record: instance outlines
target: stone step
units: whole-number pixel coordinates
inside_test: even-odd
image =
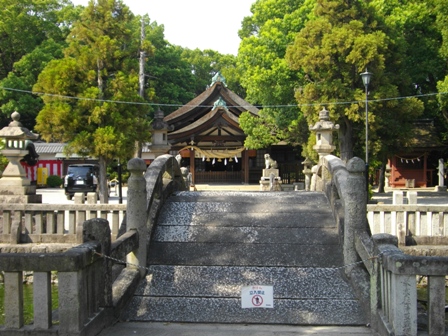
[[[317,325],[363,325],[367,322],[356,300],[347,300],[333,299],[329,300],[299,299],[274,299],[274,308],[260,308],[242,309],[240,298],[158,297],[150,297],[134,296],[130,305],[122,318],[128,321],[184,322],[189,323],[195,322],[206,323],[239,323]]]
[[[241,290],[242,286],[259,285],[266,285],[273,286],[275,299],[305,299],[326,300],[330,299],[347,300],[354,300],[355,296],[349,284],[344,279],[339,268],[309,268],[287,267],[247,267],[195,266],[185,266],[151,265],[148,274],[140,284],[135,294],[139,296],[186,297],[216,297],[237,298],[241,297]]]
[[[234,208],[232,212],[214,211],[203,209],[201,207],[186,209],[182,212],[176,211],[170,213],[177,204],[172,203],[159,214],[158,226],[169,225],[194,225],[201,226],[205,225],[220,226],[272,227],[270,228],[289,227],[311,227],[315,228],[324,227],[335,227],[335,221],[331,212],[327,211],[321,211],[317,212],[311,209],[297,210],[293,213],[290,208],[288,211],[272,213],[243,211],[241,208],[236,212]]]
[[[326,196],[320,192],[262,192],[228,191],[201,191],[199,192],[185,191],[175,193],[169,198],[175,201],[181,200],[184,202],[201,202],[203,201],[208,202],[211,200],[215,202],[247,202],[258,203],[267,201],[277,203],[283,203],[306,204],[311,202],[316,203],[327,203]]]
[[[191,192],[177,192],[166,201],[157,219],[157,224],[151,239],[148,261],[150,272],[140,284],[123,318],[130,321],[282,324],[317,325],[364,325],[366,320],[352,289],[343,278],[343,259],[337,227],[327,200],[323,193],[303,192]],[[243,309],[241,305],[241,287],[253,285],[274,286],[274,307]]]
[[[279,266],[302,267],[339,267],[343,265],[343,261],[341,249],[339,245],[307,245],[303,246],[296,244],[265,244],[223,243],[166,243],[153,241],[150,245],[149,260],[149,265],[187,265],[210,266]]]
[[[284,228],[248,227],[244,226],[240,227],[214,226],[209,225],[205,226],[188,226],[184,225],[180,226],[165,225],[157,227],[154,234],[153,241],[160,242],[183,242],[212,243],[244,243],[267,244],[282,244],[311,245],[337,245],[339,242],[339,237],[336,231],[332,228],[292,228],[288,227]]]
[[[299,213],[303,211],[323,211],[326,213],[331,213],[331,210],[328,205],[328,202],[325,198],[322,202],[317,199],[312,202],[303,203],[294,201],[295,202],[287,202],[280,199],[262,198],[257,202],[252,201],[257,198],[252,197],[240,198],[236,199],[218,200],[211,198],[207,200],[205,199],[200,201],[188,198],[178,197],[170,197],[164,206],[169,213],[181,213],[185,212],[190,213],[228,212],[271,213],[278,213],[284,212],[291,213]]]

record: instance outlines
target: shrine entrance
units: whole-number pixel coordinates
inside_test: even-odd
[[[245,183],[242,155],[244,148],[238,149],[202,149],[195,147],[194,149],[194,166],[195,184],[214,184],[218,183],[223,184],[238,184]],[[180,150],[182,157],[181,165],[190,168],[190,172],[192,165],[190,159],[192,157],[191,148]]]

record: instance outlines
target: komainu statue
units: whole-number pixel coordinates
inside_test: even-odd
[[[276,169],[278,168],[277,161],[273,160],[270,156],[271,155],[267,153],[264,155],[265,161],[265,168],[268,169]]]

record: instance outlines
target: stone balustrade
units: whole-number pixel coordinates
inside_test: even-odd
[[[0,330],[0,335],[27,335],[31,334],[48,335],[95,335],[115,319],[115,312],[123,306],[123,298],[129,290],[134,291],[137,281],[133,281],[131,285],[123,286],[124,280],[134,277],[138,278],[138,271],[128,268],[124,268],[116,279],[112,279],[112,270],[116,259],[122,259],[129,253],[138,248],[138,232],[127,233],[112,243],[109,222],[101,217],[85,221],[82,225],[81,236],[84,243],[74,246],[61,246],[45,251],[41,249],[20,253],[17,245],[9,245],[13,248],[9,253],[3,251],[0,255],[0,268],[4,273],[4,281],[5,293],[4,299],[5,311],[5,324]],[[32,324],[24,326],[23,271],[33,272],[33,301],[34,311]],[[51,273],[57,272],[58,288],[57,316],[52,310]]]
[[[448,210],[446,206],[442,205],[408,204],[401,204],[397,205],[391,204],[369,204],[367,207],[368,215],[367,215],[372,234],[387,233],[398,237],[398,241],[399,245],[406,245],[406,239],[409,244],[448,244]]]
[[[128,183],[127,205],[91,204],[0,204],[0,210],[3,214],[0,238],[0,270],[4,272],[5,298],[5,325],[0,328],[0,335],[28,335],[32,334],[68,336],[81,335],[95,335],[116,320],[135,290],[141,277],[146,273],[146,259],[152,224],[165,199],[174,191],[186,189],[177,161],[171,155],[163,155],[154,161],[144,175],[146,164],[142,159],[131,159],[127,166],[131,174]],[[33,273],[34,313],[32,325],[24,325],[23,286],[23,275],[24,271]],[[57,272],[58,286],[58,319],[52,310],[51,275]],[[96,195],[87,195],[88,202],[95,203]],[[124,216],[126,221],[119,228]]]
[[[94,218],[103,218],[109,221],[113,240],[117,237],[120,223],[122,222],[126,212],[126,205],[119,204],[15,204],[0,203],[0,212],[2,216],[0,239],[0,244],[46,243],[75,244],[82,243],[82,225],[84,221]]]
[[[448,257],[410,256],[398,248],[398,237],[387,234],[378,234],[371,237],[364,235],[356,237],[357,249],[362,256],[366,267],[370,274],[371,284],[371,325],[381,335],[402,335],[411,336],[418,335],[418,322],[417,277],[422,276],[427,277],[426,311],[420,314],[426,321],[428,335],[445,335],[445,279],[448,274]]]
[[[411,204],[385,205],[366,205],[367,198],[362,166],[363,161],[355,157],[346,164],[330,154],[320,158],[319,165],[313,167],[312,189],[325,192],[330,201],[339,230],[344,252],[345,272],[366,312],[370,312],[370,325],[380,335],[414,336],[418,334],[418,325],[417,278],[421,276],[427,277],[427,311],[422,315],[427,314],[428,335],[445,335],[445,280],[448,273],[448,257],[411,256],[397,247],[411,237],[416,242],[446,243],[446,206]],[[371,235],[367,220],[367,216],[373,230],[388,230],[396,235],[385,233]]]

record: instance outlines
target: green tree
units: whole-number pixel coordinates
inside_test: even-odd
[[[213,76],[219,71],[226,77],[227,83],[230,89],[238,93],[243,92],[238,81],[238,73],[236,70],[236,57],[232,55],[223,55],[218,52],[211,50],[202,51],[198,49],[193,50],[172,45],[164,39],[163,32],[163,26],[158,26],[154,21],[151,25],[151,31],[147,33],[155,49],[154,56],[148,60],[146,68],[150,98],[153,103],[159,103],[166,116],[204,91],[210,84]]]
[[[82,13],[79,21],[75,22],[68,39],[68,47],[64,50],[65,58],[51,61],[40,75],[34,90],[54,94],[42,96],[45,105],[38,115],[36,129],[46,141],[61,141],[68,142],[68,151],[97,157],[100,165],[100,202],[108,202],[106,175],[107,162],[115,158],[125,159],[133,156],[136,140],[146,141],[150,140],[149,123],[146,117],[147,109],[142,103],[143,99],[139,96],[138,57],[140,46],[140,19],[135,17],[120,0],[92,0]]]
[[[68,1],[47,0],[43,1],[29,0],[0,0],[1,11],[0,16],[0,87],[4,88],[0,93],[0,109],[4,117],[0,126],[5,126],[9,119],[9,115],[16,110],[22,114],[22,121],[27,127],[33,129],[35,122],[35,118],[42,105],[40,98],[34,97],[23,91],[30,91],[37,79],[39,73],[52,58],[61,58],[64,41],[69,31],[68,29],[79,14],[79,9],[75,9]]]
[[[445,64],[448,64],[448,8],[445,1],[439,0],[434,0],[435,13],[437,13],[436,23],[438,28],[441,35],[441,43],[439,51],[440,53],[440,57],[444,60]],[[445,131],[443,133],[443,140],[446,142],[448,139],[448,125],[448,103],[448,75],[446,69],[443,73],[444,77],[439,80],[437,84],[438,91],[440,92],[438,99],[440,115],[442,116],[445,127]]]
[[[195,49],[193,50],[187,48],[183,50],[182,59],[188,64],[191,72],[194,76],[194,95],[196,96],[202,93],[211,83],[212,77],[219,71],[226,79],[226,83],[228,88],[244,98],[245,93],[239,82],[240,78],[238,70],[236,68],[236,56],[230,54],[224,55],[216,51],[210,49],[206,50]]]
[[[320,107],[316,102],[327,103],[331,118],[341,125],[338,134],[341,159],[348,160],[355,154],[362,157],[364,150],[361,145],[364,139],[364,88],[359,74],[367,68],[374,74],[371,82],[369,99],[376,102],[369,104],[369,145],[372,156],[377,155],[384,146],[396,143],[399,138],[402,144],[410,135],[403,131],[410,127],[411,122],[423,112],[423,104],[416,99],[409,99],[398,102],[382,101],[381,99],[402,95],[406,91],[402,88],[411,88],[411,78],[405,72],[401,62],[402,53],[406,51],[402,44],[389,38],[390,30],[382,18],[375,15],[375,11],[369,2],[318,0],[314,10],[314,16],[297,35],[293,44],[288,48],[287,59],[291,67],[305,74],[302,84],[296,92],[296,98],[300,105],[302,111],[310,124],[316,121]],[[388,127],[392,138],[381,138],[386,132],[381,133],[384,127]]]
[[[43,42],[32,51],[24,56],[14,64],[13,71],[10,72],[7,77],[0,81],[0,87],[9,88],[0,91],[0,108],[4,118],[4,125],[5,127],[10,115],[15,111],[20,111],[22,122],[28,129],[33,129],[35,124],[35,119],[43,105],[42,98],[32,95],[26,92],[31,90],[43,68],[53,59],[62,57],[62,45],[55,42],[52,38]]]
[[[263,106],[259,118],[252,117],[248,114],[243,117],[244,121],[242,127],[247,135],[246,146],[253,148],[262,148],[282,140],[292,143],[302,142],[307,137],[307,133],[304,129],[301,111],[297,108],[294,92],[303,73],[292,70],[285,59],[287,46],[293,42],[295,36],[303,27],[308,20],[315,1],[311,0],[259,0],[252,5],[251,11],[254,15],[244,18],[239,35],[242,39],[238,55],[238,69],[241,74],[241,83],[247,94],[247,100],[257,105]]]
[[[382,18],[380,25],[387,27],[387,35],[392,42],[390,46],[391,55],[395,54],[393,62],[387,60],[388,73],[392,76],[397,75],[402,78],[394,78],[393,82],[399,90],[389,92],[389,96],[395,95],[400,96],[425,95],[436,92],[436,85],[446,72],[446,63],[439,52],[442,40],[441,32],[437,25],[436,16],[440,11],[435,8],[434,1],[418,1],[412,0],[402,1],[376,0],[371,2],[378,16]],[[436,121],[435,124],[441,134],[446,133],[446,123],[439,112],[436,96],[429,95],[419,97],[424,109],[422,114],[412,112],[417,105],[413,104],[409,107],[409,99],[395,103],[389,114],[397,114],[392,118],[386,114],[381,117],[382,127],[377,127],[378,141],[374,143],[378,149],[378,153],[373,159],[377,159],[377,165],[381,167],[380,172],[384,174],[385,167],[388,159],[409,145],[408,141],[412,131],[406,115],[401,115],[402,108],[397,111],[399,103],[405,108],[410,108],[410,117],[419,118],[429,118]],[[379,191],[383,191],[383,179],[380,175]],[[405,122],[396,122],[400,117]]]
[[[44,0],[40,1],[32,0],[0,0],[1,9],[0,14],[0,79],[5,78],[8,74],[13,69],[14,63],[21,59],[24,55],[30,52],[44,41],[50,38],[60,41],[62,32],[58,24],[60,22],[58,13],[64,5],[68,4],[68,1],[54,0]]]
[[[181,106],[195,97],[193,89],[195,80],[193,75],[189,69],[189,65],[182,59],[183,48],[171,45],[164,40],[160,43],[155,43],[155,48],[154,57],[148,60],[146,68],[148,77],[147,84],[150,90],[151,97],[151,101],[162,105],[161,108],[167,115]]]

